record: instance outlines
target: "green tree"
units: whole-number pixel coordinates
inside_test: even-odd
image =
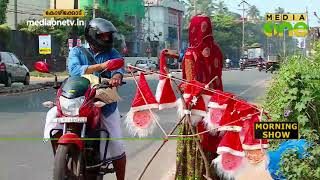
[[[216,14],[224,14],[229,12],[227,7],[226,6],[225,2],[222,0],[221,0],[216,4],[214,4],[214,9]]]
[[[281,14],[285,13],[285,10],[283,8],[279,7],[276,9],[275,10],[276,15],[277,14]]]
[[[230,58],[238,58],[240,55],[241,37],[241,25],[235,22],[237,20],[234,16],[226,14],[217,14],[213,16],[212,17],[212,22],[214,25],[214,36],[215,40],[220,46],[224,55],[229,57]]]
[[[251,19],[254,21],[252,22],[256,22],[258,21],[260,16],[260,12],[256,6],[254,5],[249,8],[247,16]]]
[[[0,0],[0,24],[4,24],[6,21],[6,15],[7,7],[9,0]]]
[[[197,14],[203,14],[209,16],[211,16],[215,8],[215,4],[211,1],[213,0],[187,0],[185,1],[186,11],[186,15],[187,19],[189,19],[193,16]]]
[[[10,41],[10,36],[11,38],[10,34],[11,30],[7,25],[3,24],[1,25],[0,26],[0,51],[6,51],[8,47],[8,45]]]
[[[96,11],[96,17],[100,17],[108,20],[112,22],[119,32],[120,33],[125,35],[131,32],[134,28],[134,27],[126,23],[120,19],[115,15],[111,13],[112,12],[107,9],[101,8],[98,8]],[[84,19],[87,21],[91,20],[92,18],[92,7],[86,7],[85,9],[86,15]],[[83,32],[82,33],[83,35]]]

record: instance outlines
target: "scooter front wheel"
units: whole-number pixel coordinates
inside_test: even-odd
[[[56,154],[54,160],[54,167],[53,180],[84,180],[84,162],[81,154],[79,150],[75,145],[71,144],[60,144],[57,149]]]

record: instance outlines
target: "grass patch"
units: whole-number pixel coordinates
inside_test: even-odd
[[[32,71],[31,73],[30,71],[30,76],[35,77],[54,77],[54,75],[45,73],[43,73],[36,71]],[[67,76],[69,75],[67,71],[63,71],[65,72],[56,72],[55,74],[58,76]]]

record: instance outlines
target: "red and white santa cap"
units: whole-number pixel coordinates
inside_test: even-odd
[[[127,115],[126,122],[129,129],[130,133],[134,135],[138,135],[139,137],[143,137],[149,135],[152,131],[154,129],[155,121],[158,121],[159,118],[157,116],[151,109],[158,109],[158,104],[147,82],[143,73],[141,73],[140,76],[139,81],[134,99],[133,99],[131,107]]]
[[[246,163],[245,154],[242,148],[239,135],[239,132],[237,132],[227,131],[224,135],[217,149],[217,153],[220,155],[215,159],[214,159],[212,163],[214,164],[216,168],[219,175],[220,176],[222,176],[227,179],[231,179],[235,177],[241,170],[245,165]]]
[[[162,50],[160,54],[160,67],[159,65],[160,72],[162,75],[166,75],[166,76],[162,76],[160,75],[158,84],[155,96],[157,101],[159,104],[159,110],[171,108],[176,107],[176,97],[171,84],[171,80],[169,77],[165,77],[170,75],[167,70],[166,61],[166,57],[165,55],[167,50]]]
[[[218,131],[231,131],[240,132],[242,128],[243,124],[242,120],[238,118],[237,114],[236,114],[237,112],[234,108],[235,102],[236,102],[235,100],[231,100],[228,104],[224,114],[219,123],[219,126]]]
[[[243,157],[245,156],[244,150],[243,152],[242,144],[241,144],[239,132],[227,131],[224,135],[217,149],[217,154],[228,153],[233,154],[231,155]]]
[[[199,94],[204,90],[200,87],[204,87],[204,84],[194,80],[193,80],[189,82],[191,83],[190,84],[186,84],[186,87],[184,91],[183,97],[185,101],[186,106],[184,109],[182,104],[181,103],[181,99],[177,100],[178,106],[178,113],[180,117],[181,117],[186,114],[190,114],[191,116],[192,123],[195,125],[205,117],[206,117],[207,113],[207,108],[204,101],[203,97]],[[191,111],[187,109],[192,102],[193,105]]]
[[[225,92],[219,91],[221,90],[215,90],[215,91],[212,95],[210,100],[208,104],[208,112],[206,118],[204,119],[207,129],[214,129],[214,130],[210,132],[216,134],[216,130],[215,128],[219,127],[219,123],[224,114],[228,104],[232,99],[230,98],[233,98],[233,94]]]
[[[246,121],[245,123],[248,127],[244,135],[244,139],[242,145],[243,149],[246,150],[252,150],[265,149],[269,147],[268,140],[266,139],[255,139],[254,132],[254,123],[256,122],[260,122],[260,115],[258,114],[254,115],[253,115],[251,119]]]

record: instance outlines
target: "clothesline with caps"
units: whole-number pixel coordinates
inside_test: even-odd
[[[161,76],[169,78],[175,80],[183,82],[186,84],[194,86],[210,92],[215,93],[219,95],[223,96],[236,101],[239,102],[240,102],[240,100],[236,98],[232,97],[230,97],[219,92],[214,90],[215,89],[210,89],[209,87],[205,87],[195,84],[192,83],[186,80],[179,78],[175,77],[171,74],[167,75],[168,74],[163,74],[158,72],[144,69],[136,67],[137,66],[128,65],[129,68],[132,68],[141,71],[153,74],[157,74]],[[250,104],[247,104],[251,107],[259,111],[262,110]]]
[[[158,119],[151,109],[152,108],[148,108],[149,111],[153,117],[153,118],[158,126],[167,138],[167,136],[168,136],[165,131],[162,127],[158,121]],[[141,96],[146,104],[148,104],[148,103],[142,91],[139,86],[134,74],[133,73],[131,70],[131,74],[134,79],[134,80],[139,91],[141,95]]]
[[[192,137],[207,133],[211,131],[213,131],[219,128],[232,124],[236,122],[241,121],[248,118],[249,117],[243,117],[236,120],[230,122],[221,126],[209,129],[210,130],[202,131],[202,132],[191,135],[168,135],[162,127],[158,120],[151,109],[152,108],[148,108],[148,109],[152,115],[158,126],[166,137],[166,138],[175,137]],[[138,84],[137,80],[132,71],[131,74],[134,79],[136,85],[145,103],[148,104],[148,103]],[[253,116],[259,114],[260,114],[261,118],[263,113],[263,109],[257,109],[260,111],[258,112],[250,115]],[[208,84],[208,85],[215,79],[217,78],[215,76]]]
[[[243,117],[238,119],[225,124],[222,126],[215,127],[205,131],[200,132],[196,134],[188,135],[168,135],[167,137],[173,138],[180,137],[193,137],[195,136],[204,134],[218,129],[222,127],[230,125],[237,122],[242,121],[246,119],[247,119],[247,117]],[[261,113],[259,112],[255,113],[251,115],[253,116]]]

